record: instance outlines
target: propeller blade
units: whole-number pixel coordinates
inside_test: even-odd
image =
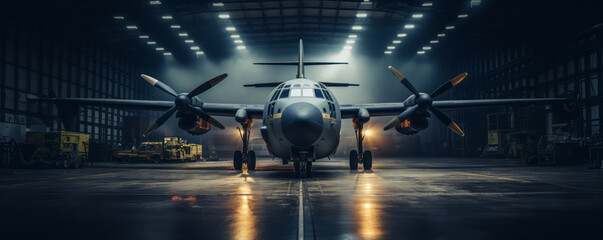
[[[196,88],[188,94],[188,97],[194,97],[204,92],[212,87],[216,85],[226,78],[229,75],[226,73],[224,73],[209,80],[204,83]]]
[[[444,124],[452,131],[460,136],[464,136],[465,135],[463,131],[459,128],[457,124],[454,122],[446,115],[438,109],[435,107],[431,106],[430,109],[433,114]]]
[[[415,87],[398,71],[394,68],[395,67],[390,66],[388,68],[393,74],[396,78],[400,80],[403,85],[409,90],[417,97],[419,97],[419,93]]]
[[[175,113],[177,109],[176,106],[174,106],[160,116],[143,134],[143,137],[145,137],[149,135],[154,131],[157,129],[164,123]]]
[[[201,110],[200,108],[192,106],[189,105],[189,109],[199,116],[201,118],[207,121],[211,124],[221,129],[222,129],[226,128],[217,120]]]
[[[141,77],[149,83],[159,89],[175,97],[178,95],[176,91],[167,85],[156,79],[150,76],[143,74],[141,74]]]
[[[467,74],[468,73],[463,73],[459,75],[450,80],[444,84],[442,85],[431,94],[432,99],[433,98],[438,96],[450,89],[458,84],[464,79],[466,78]]]
[[[418,108],[418,106],[416,105],[411,107],[410,107],[394,118],[389,122],[386,125],[383,129],[384,131],[392,128],[399,124],[411,116]]]

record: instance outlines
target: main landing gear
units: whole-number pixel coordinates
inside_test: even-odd
[[[248,149],[249,145],[250,134],[250,130],[252,126],[252,121],[250,118],[248,121],[241,123],[242,129],[238,127],[236,128],[238,129],[243,143],[243,147],[242,151],[238,151],[238,150],[234,152],[233,160],[234,170],[241,170],[244,163],[247,165],[247,170],[255,170],[256,164],[256,156],[254,151]]]
[[[355,128],[355,134],[357,142],[357,150],[350,151],[349,158],[350,170],[358,170],[358,163],[362,163],[365,170],[370,170],[372,167],[372,155],[371,151],[363,151],[363,140],[365,136],[362,131],[363,127],[363,124],[358,124]]]

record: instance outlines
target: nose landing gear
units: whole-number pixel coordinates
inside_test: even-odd
[[[349,164],[351,170],[358,170],[358,163],[362,163],[365,170],[370,170],[372,167],[372,155],[371,151],[363,151],[363,147],[364,133],[362,132],[363,124],[355,124],[355,134],[357,142],[357,150],[351,150],[349,156]]]
[[[233,161],[233,165],[235,170],[241,170],[244,163],[247,165],[247,170],[255,170],[256,164],[256,156],[254,151],[248,149],[250,136],[250,130],[252,126],[252,120],[250,119],[248,121],[241,123],[242,129],[238,127],[236,128],[238,129],[243,143],[243,147],[242,151],[238,151],[238,150],[234,152]]]

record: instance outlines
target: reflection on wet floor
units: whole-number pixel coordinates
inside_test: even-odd
[[[356,185],[355,194],[358,197],[353,205],[356,218],[355,224],[356,222],[357,235],[364,239],[381,239],[383,234],[382,215],[383,206],[382,206],[378,195],[375,190],[375,185],[374,176],[364,178],[363,180],[361,176],[360,182],[370,182],[368,183],[360,183]]]
[[[254,199],[252,193],[252,187],[248,181],[253,180],[251,177],[245,176],[245,181],[240,184],[237,189],[237,194],[232,196],[228,204],[233,210],[229,217],[231,224],[232,239],[240,240],[251,239],[257,239],[257,233],[256,229],[257,218],[254,214]],[[247,175],[246,172],[240,175]]]

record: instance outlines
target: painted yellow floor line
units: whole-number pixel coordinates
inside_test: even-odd
[[[287,193],[290,193],[291,183],[292,183],[292,179],[290,179],[289,182],[288,186],[288,190]]]
[[[324,193],[322,189],[321,185],[318,179],[315,179],[318,185],[321,195],[324,195]]]
[[[116,172],[97,174],[87,175],[83,176],[71,177],[67,178],[55,179],[45,180],[32,182],[20,183],[16,184],[4,185],[0,186],[0,188],[9,188],[18,186],[29,185],[35,184],[52,182],[57,181],[62,181],[78,179],[103,176],[118,174],[123,173],[133,172],[142,171],[146,169],[136,169],[138,170],[133,170]]]
[[[464,172],[461,174],[468,175],[482,177],[496,179],[503,180],[514,181],[519,182],[530,183],[533,181],[519,179],[509,178],[504,177],[500,177],[488,175],[479,174],[471,173],[466,173]]]

